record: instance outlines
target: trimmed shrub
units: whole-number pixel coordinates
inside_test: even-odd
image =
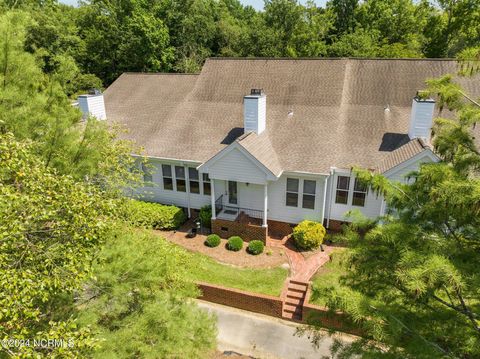
[[[133,226],[154,229],[161,229],[165,230],[176,229],[186,221],[186,216],[182,209],[175,206],[162,205],[157,203],[146,202],[135,200],[127,200],[120,214],[122,218]]]
[[[318,248],[323,242],[326,232],[326,230],[322,224],[314,221],[304,220],[297,225],[293,230],[293,236],[294,240],[298,247],[308,250]]]
[[[242,249],[243,245],[243,241],[241,237],[237,236],[233,236],[228,239],[227,248],[232,251],[239,251]]]
[[[212,234],[208,236],[205,242],[205,246],[206,245],[209,247],[216,247],[221,243],[221,239],[218,235],[214,234]]]
[[[201,208],[199,212],[199,217],[202,224],[205,228],[211,228],[211,222],[212,210],[210,205],[206,205],[202,207]]]
[[[248,247],[248,252],[254,255],[257,255],[262,253],[264,249],[264,245],[262,241],[258,240],[253,240],[249,242]]]

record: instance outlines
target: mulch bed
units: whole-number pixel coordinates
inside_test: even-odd
[[[258,255],[252,255],[247,252],[248,243],[244,242],[243,249],[237,252],[226,250],[227,240],[223,239],[218,247],[212,248],[208,247],[204,244],[206,236],[198,234],[195,238],[187,238],[185,231],[154,231],[159,235],[165,238],[169,241],[181,246],[190,251],[201,253],[210,257],[219,262],[240,267],[255,268],[273,268],[289,262],[282,248],[265,247],[264,252]]]

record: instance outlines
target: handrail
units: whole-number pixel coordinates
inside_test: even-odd
[[[264,212],[261,210],[248,208],[232,206],[230,205],[223,205],[222,203],[222,209],[230,211],[235,213],[231,213],[236,215],[236,217],[235,221],[239,222],[241,218],[240,219],[240,214],[243,213],[247,215],[249,217],[253,219],[257,219],[263,221],[264,217]],[[216,213],[219,214],[220,212]]]
[[[221,212],[223,208],[223,194],[219,196],[219,197],[215,202],[215,213],[217,213],[217,214]]]

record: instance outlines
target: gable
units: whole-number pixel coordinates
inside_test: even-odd
[[[198,168],[202,172],[208,172],[211,178],[259,184],[265,184],[267,180],[271,180],[273,176],[259,163],[247,152],[243,150],[236,144],[232,144],[231,146],[220,152]]]
[[[405,183],[407,181],[405,177],[410,173],[419,169],[420,165],[426,163],[430,163],[437,162],[440,160],[431,150],[427,149],[422,152],[393,168],[385,172],[384,176],[393,181],[401,182]]]

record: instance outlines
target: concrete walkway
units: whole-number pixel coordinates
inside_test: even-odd
[[[216,304],[208,302],[197,300],[197,304],[202,308],[215,315],[217,319],[218,334],[217,338],[218,344],[217,349],[222,352],[227,351],[232,351],[257,358],[280,359],[317,359],[323,356],[330,356],[330,348],[333,342],[333,338],[327,335],[322,339],[317,350],[306,336],[295,336],[296,328],[301,325],[287,321]],[[354,341],[355,337],[342,334],[335,334],[336,338],[348,343]]]

